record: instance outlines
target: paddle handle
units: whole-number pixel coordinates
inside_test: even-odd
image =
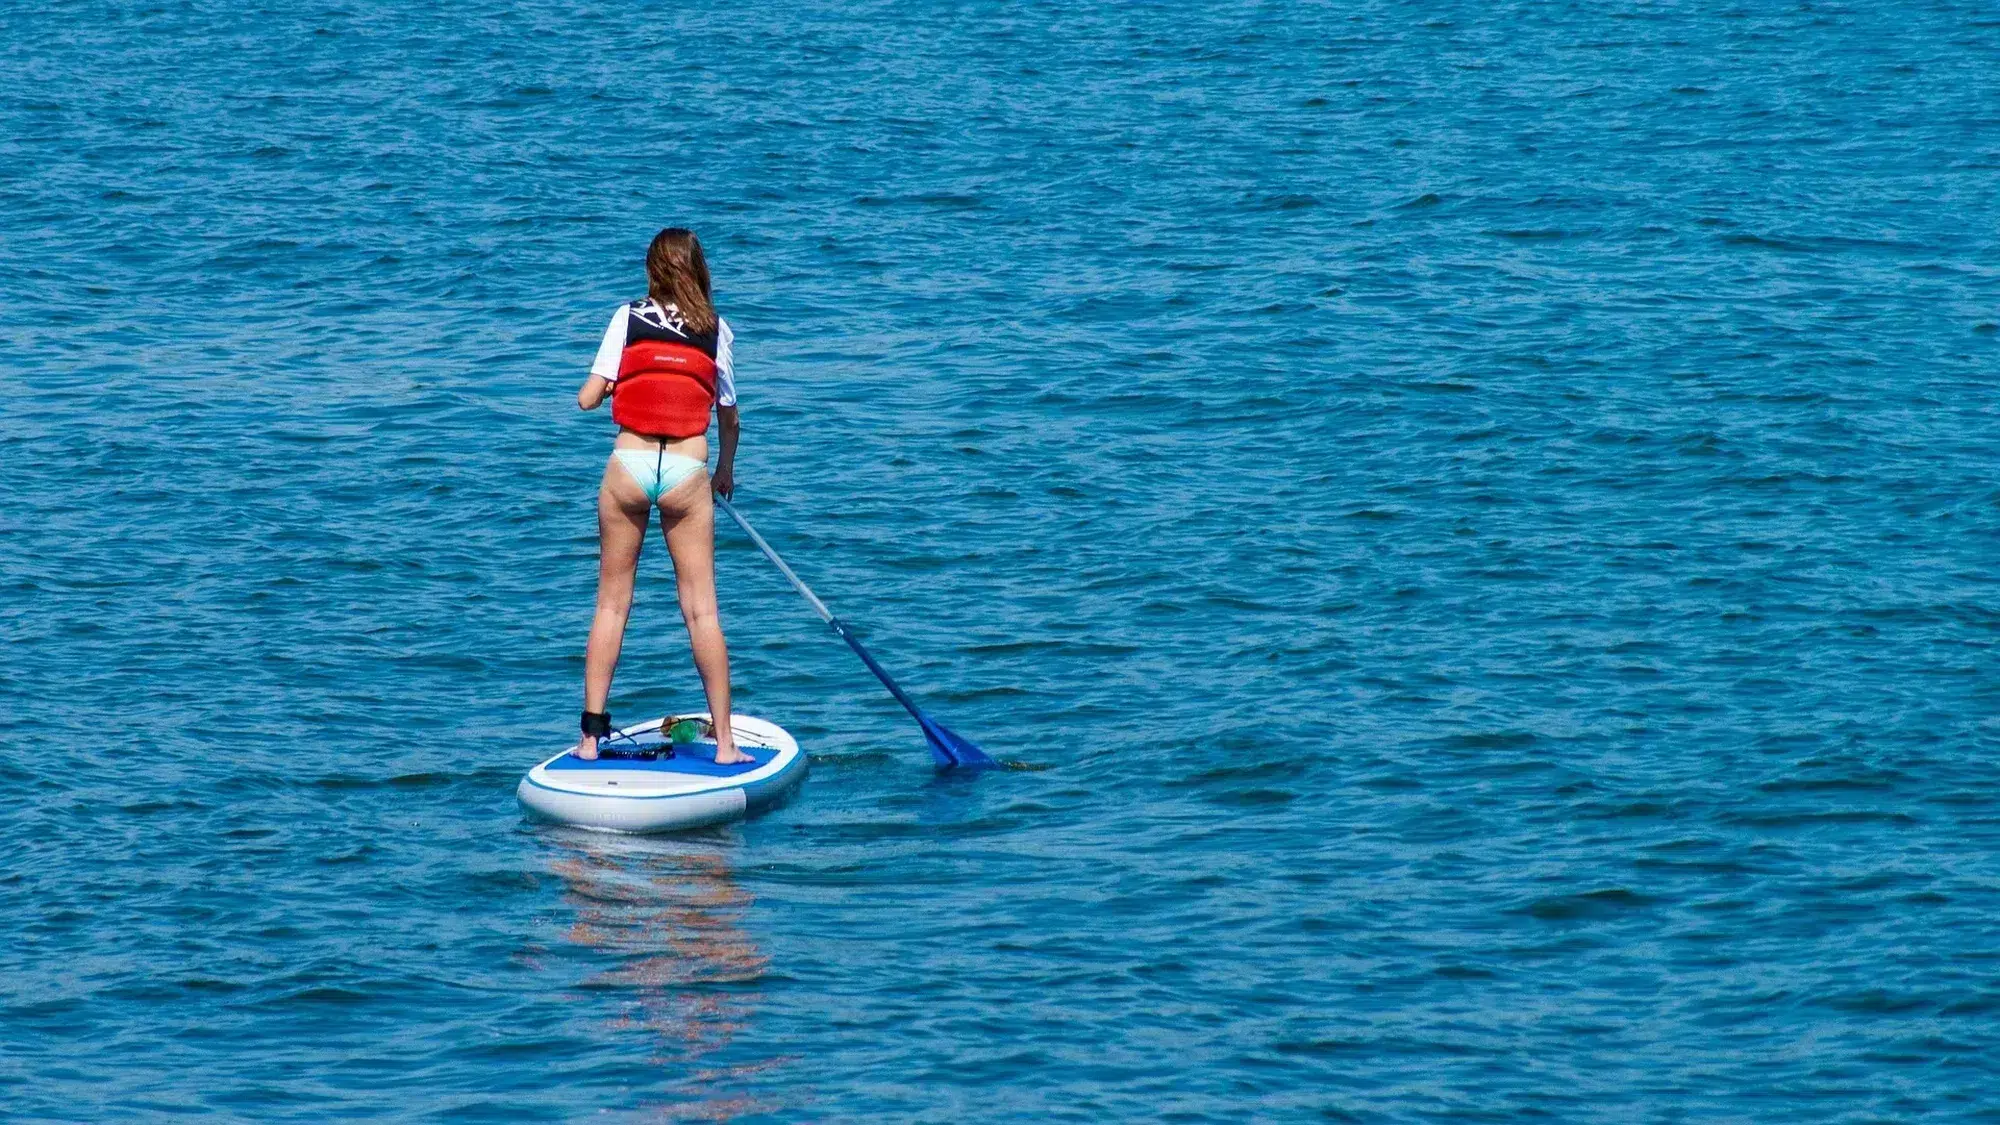
[[[888,673],[845,627],[843,623],[835,619],[829,619],[828,624],[912,716],[923,722],[927,718],[914,702]]]
[[[996,764],[974,744],[950,731],[926,715],[876,660],[725,497],[717,495],[715,501],[749,537],[765,556],[806,600],[836,635],[840,637],[896,699],[920,723],[934,761],[942,767],[968,766],[978,768]]]
[[[717,495],[714,500],[742,529],[759,549],[777,568],[796,590],[807,600],[822,619],[844,637],[845,633],[838,625],[830,610],[793,571],[768,543],[732,505],[727,499]]]
[[[714,500],[742,529],[791,584],[810,604],[832,631],[844,641],[878,679],[912,715],[922,721],[926,718],[913,701],[886,671],[837,618],[727,499],[717,495]]]

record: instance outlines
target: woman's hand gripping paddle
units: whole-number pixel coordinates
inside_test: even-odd
[[[940,768],[989,768],[999,764],[975,744],[951,731],[922,711],[843,624],[793,571],[726,498],[716,496],[715,501],[742,529],[826,623],[855,653],[869,669],[918,722],[925,735],[935,764]]]

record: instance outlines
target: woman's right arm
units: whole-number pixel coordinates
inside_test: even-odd
[[[589,376],[579,390],[577,398],[579,409],[587,411],[597,408],[611,392],[613,384],[600,376],[594,374]]]
[[[733,498],[733,465],[740,433],[740,421],[738,407],[732,405],[717,407],[718,434],[720,446],[712,489],[726,500]]]
[[[737,395],[734,381],[733,330],[718,316],[716,361],[717,367],[716,385],[717,401],[716,411],[720,448],[712,484],[714,492],[726,500],[732,498],[734,485],[733,466],[740,434],[740,421]]]

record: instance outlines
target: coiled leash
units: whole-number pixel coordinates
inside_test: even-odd
[[[673,757],[671,745],[659,747],[640,747],[631,734],[624,732],[612,733],[610,716],[608,712],[591,712],[586,710],[581,713],[581,735],[600,738],[599,749],[600,757],[648,760],[656,760],[662,756]],[[620,739],[633,743],[632,749],[608,750],[605,740],[616,740]]]

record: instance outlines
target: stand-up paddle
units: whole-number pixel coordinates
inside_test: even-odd
[[[927,740],[935,764],[940,768],[987,768],[998,764],[975,744],[951,731],[922,711],[844,625],[797,575],[728,500],[716,495],[715,501],[742,529],[826,623],[855,653],[869,669],[918,722]]]

